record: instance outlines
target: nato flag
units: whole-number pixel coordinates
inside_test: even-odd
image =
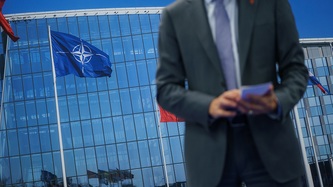
[[[57,77],[64,76],[69,74],[73,74],[80,77],[96,77],[111,76],[112,69],[111,68],[111,63],[108,55],[99,49],[83,40],[75,36],[69,34],[53,31],[51,31],[51,36],[53,55],[55,70]]]

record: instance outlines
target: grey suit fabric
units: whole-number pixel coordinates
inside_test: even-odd
[[[226,136],[227,120],[221,119],[211,122],[208,114],[210,102],[226,90],[226,84],[216,48],[209,25],[203,0],[178,0],[165,8],[162,14],[159,33],[159,61],[156,75],[157,93],[157,101],[163,108],[186,120],[185,137],[185,154],[187,181],[190,187],[202,186],[207,187],[216,186],[222,176],[227,142]],[[282,112],[281,119],[273,119],[267,115],[248,116],[249,125],[261,158],[271,177],[278,182],[285,182],[302,175],[304,170],[297,140],[289,113],[305,92],[308,78],[308,71],[304,64],[304,57],[290,6],[287,0],[254,0],[254,4],[250,4],[250,0],[238,0],[239,16],[239,40],[238,47],[240,63],[240,68],[242,85],[252,85],[272,81]]]

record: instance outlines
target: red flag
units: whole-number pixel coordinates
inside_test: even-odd
[[[5,32],[12,40],[12,41],[16,42],[19,38],[20,37],[15,36],[13,31],[10,25],[5,18],[2,13],[2,8],[4,4],[5,0],[0,0],[0,25]]]
[[[160,114],[160,122],[184,122],[185,120],[181,118],[176,117],[175,115],[165,110],[159,105],[157,106],[159,106]]]

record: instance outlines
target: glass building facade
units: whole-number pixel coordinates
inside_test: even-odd
[[[186,177],[184,168],[183,145],[184,123],[159,123],[159,116],[156,101],[155,74],[158,54],[157,47],[158,30],[161,8],[135,8],[133,9],[110,9],[20,14],[7,16],[14,31],[21,39],[15,43],[2,37],[1,44],[1,64],[4,70],[4,77],[1,83],[1,88],[0,153],[0,186],[63,186],[63,176],[58,131],[48,32],[48,24],[52,30],[71,34],[81,38],[107,53],[110,57],[113,71],[111,77],[91,78],[82,78],[69,75],[57,78],[57,88],[66,178],[67,186],[167,186],[186,186]],[[316,86],[309,85],[306,93],[297,106],[300,119],[300,125],[308,161],[310,165],[314,182],[318,184],[320,175],[326,184],[332,184],[333,120],[333,96],[323,95]],[[332,50],[329,42],[302,40],[308,68],[326,88],[333,92]],[[317,162],[321,171],[317,172]]]

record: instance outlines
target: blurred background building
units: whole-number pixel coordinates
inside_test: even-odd
[[[159,20],[162,8],[156,8],[124,8],[44,12],[6,15],[13,30],[20,38],[17,42],[13,42],[4,35],[0,41],[0,63],[2,76],[1,85],[0,157],[0,186],[63,186],[64,179],[61,164],[55,101],[48,34],[48,24],[52,30],[67,33],[79,37],[97,47],[109,55],[113,71],[111,77],[89,78],[82,78],[69,75],[57,78],[57,86],[62,137],[67,186],[186,186],[186,174],[184,168],[183,145],[184,122],[159,123],[159,114],[156,101],[155,74],[158,54],[157,44]],[[309,83],[306,93],[297,106],[299,126],[295,117],[295,111],[292,112],[296,131],[300,125],[307,159],[315,186],[333,186],[332,172],[333,132],[333,97],[329,94],[325,94],[315,85]],[[301,39],[306,57],[306,64],[309,69],[325,88],[332,93],[333,71],[332,38]]]

